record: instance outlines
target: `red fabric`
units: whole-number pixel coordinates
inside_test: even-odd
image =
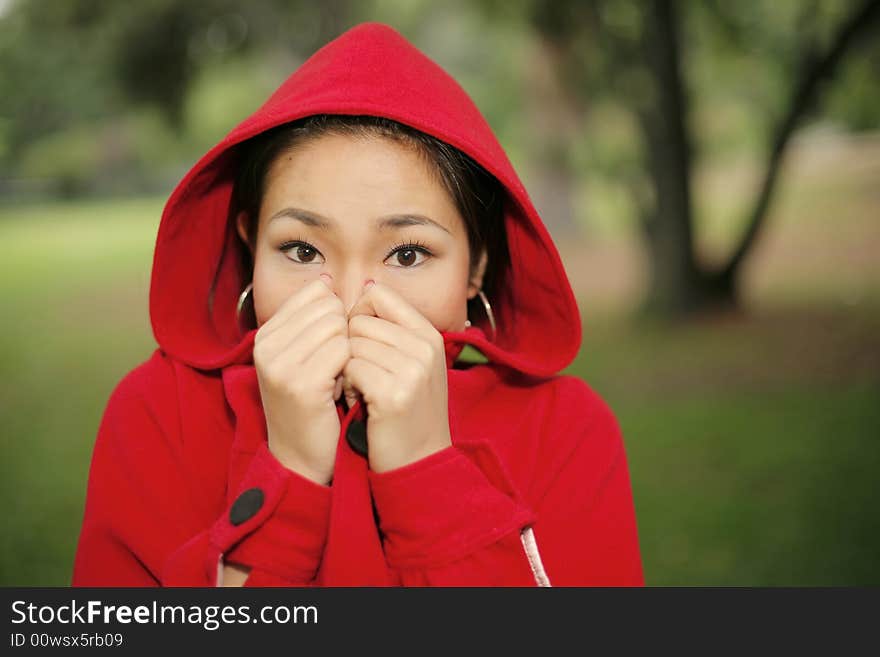
[[[149,585],[214,586],[223,561],[251,567],[247,586],[533,586],[537,583],[520,535],[531,526],[549,583],[556,586],[644,584],[623,438],[610,408],[582,379],[557,374],[576,356],[582,340],[579,312],[558,252],[504,152],[477,108],[454,80],[389,26],[364,22],[315,52],[260,108],[199,161],[171,195],[161,219],[155,251],[150,296],[151,323],[159,348],[119,383],[108,401],[94,447],[84,519],[74,566],[74,586]],[[445,333],[452,447],[398,469],[376,474],[343,438],[349,423],[365,415],[360,403],[339,412],[342,425],[332,485],[323,487],[283,467],[267,449],[265,422],[252,355],[255,329],[242,336],[236,327],[235,304],[245,284],[228,214],[234,162],[231,146],[271,127],[316,113],[367,114],[389,117],[433,135],[467,152],[506,187],[505,220],[512,263],[505,296],[491,300],[499,332],[493,342],[484,319],[462,333]],[[241,492],[260,488],[264,501],[255,515],[238,525],[231,524],[230,511]],[[489,363],[466,367],[456,360],[465,344],[474,345]]]

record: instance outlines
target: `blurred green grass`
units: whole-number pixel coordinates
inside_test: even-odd
[[[3,425],[0,494],[8,512],[0,546],[0,585],[64,585],[69,582],[73,553],[81,519],[91,449],[108,395],[122,376],[150,354],[154,344],[149,327],[147,301],[152,250],[162,201],[148,200],[40,204],[36,206],[4,206],[0,212],[0,238],[6,249],[0,286],[6,307],[0,335],[0,419]]]
[[[873,508],[876,474],[880,469],[880,308],[874,294],[860,296],[858,303],[828,303],[837,296],[787,295],[786,290],[797,290],[801,272],[760,263],[766,270],[759,280],[770,292],[753,299],[751,313],[678,325],[636,324],[624,317],[594,312],[591,298],[580,296],[584,327],[583,351],[567,371],[584,378],[607,400],[620,421],[627,446],[647,580],[651,585],[839,585],[880,583],[880,518]],[[148,291],[154,241],[163,198],[0,206],[0,238],[7,249],[0,284],[6,306],[0,336],[0,421],[3,427],[0,493],[8,511],[0,549],[0,585],[67,585],[81,519],[91,449],[105,403],[116,383],[155,349],[148,318]],[[822,212],[835,212],[835,225],[824,241],[831,246],[835,235],[876,235],[876,218],[868,217],[874,186],[855,187],[848,176],[846,193],[830,188],[843,205],[862,208],[851,215],[823,206]],[[773,239],[790,250],[805,233],[821,243],[821,234],[804,232],[805,223],[786,220],[784,207],[774,232],[788,226],[789,233]],[[829,249],[824,267],[832,274],[831,259],[840,261],[838,287],[847,285],[847,249]],[[779,252],[762,254],[765,263],[789,256]],[[570,270],[576,289],[582,274],[575,265]],[[791,198],[799,198],[797,186],[785,190]],[[835,279],[823,276],[824,284],[834,289]],[[860,277],[874,265],[862,265]]]
[[[585,347],[570,371],[583,377],[605,398],[618,417],[626,443],[647,580],[651,585],[875,585],[880,583],[880,518],[874,510],[876,474],[880,468],[880,317],[872,313],[789,311],[732,320],[724,325],[670,326],[622,326],[615,322],[595,321],[585,326]]]

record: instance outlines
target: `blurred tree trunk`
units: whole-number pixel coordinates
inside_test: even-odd
[[[553,44],[559,70],[568,75],[576,102],[587,104],[602,87],[625,101],[637,117],[645,152],[644,166],[652,192],[646,196],[636,183],[631,193],[639,208],[643,235],[650,255],[651,283],[644,309],[651,314],[671,317],[710,309],[738,307],[738,283],[743,263],[756,242],[766,220],[789,140],[798,124],[813,107],[822,82],[833,75],[840,62],[876,24],[880,10],[880,0],[864,0],[840,25],[822,53],[818,49],[811,34],[799,34],[803,54],[783,117],[770,135],[767,159],[760,189],[747,220],[745,233],[725,264],[713,270],[699,262],[694,242],[694,213],[692,193],[692,131],[686,82],[682,69],[681,15],[691,7],[676,0],[599,0],[589,3],[571,0],[526,3],[525,21],[546,41]],[[482,0],[489,12],[499,12],[497,0]],[[584,60],[584,52],[592,52],[599,65]],[[583,44],[597,44],[598,51],[585,51]],[[538,98],[545,106],[550,104],[547,98]],[[591,79],[588,70],[600,76]]]
[[[756,241],[765,221],[788,143],[799,122],[815,102],[822,82],[831,77],[848,50],[880,20],[880,0],[867,0],[842,23],[826,51],[820,55],[809,44],[803,49],[798,78],[790,96],[788,107],[772,136],[762,184],[752,209],[744,236],[726,265],[710,276],[709,283],[724,290],[730,288],[730,298],[735,298],[735,285],[742,262]]]
[[[530,129],[529,149],[535,166],[530,167],[535,204],[556,239],[571,236],[579,230],[576,219],[575,198],[580,184],[570,160],[570,146],[580,135],[580,129],[583,123],[583,114],[570,90],[561,81],[558,72],[561,68],[564,55],[556,42],[546,38],[539,38],[530,52],[524,74],[529,93],[524,98],[524,110]]]
[[[291,52],[304,58],[362,18],[360,4],[351,0],[325,0],[320,3],[283,0],[255,0],[249,3],[238,3],[231,0],[202,0],[198,3],[188,3],[171,0],[153,0],[130,4],[110,3],[97,4],[88,0],[75,0],[96,24],[116,18],[119,25],[111,51],[114,55],[112,66],[118,83],[126,96],[137,102],[154,104],[159,107],[173,127],[180,131],[184,130],[184,108],[187,92],[203,64],[194,46],[205,40],[212,29],[221,34],[223,40],[231,37],[225,32],[232,26],[242,33],[235,40],[234,49],[237,53],[262,48],[283,38]],[[278,33],[284,24],[296,27],[290,35]]]
[[[652,26],[641,30],[639,46],[648,76],[644,93],[640,94],[635,108],[646,149],[646,165],[654,190],[654,203],[643,209],[642,226],[651,257],[651,287],[648,299],[648,308],[659,312],[677,314],[700,304],[700,271],[695,258],[692,229],[691,166],[691,145],[688,124],[688,101],[681,71],[680,38],[674,3],[668,0],[660,0],[652,3],[650,14],[643,23]]]
[[[867,0],[842,23],[825,52],[818,55],[811,43],[801,49],[805,54],[784,115],[772,135],[764,176],[743,237],[726,264],[718,269],[704,268],[696,259],[692,233],[693,219],[691,146],[687,94],[681,71],[681,50],[679,4],[676,0],[652,0],[644,21],[638,46],[641,61],[648,76],[647,93],[640,95],[636,108],[647,152],[647,167],[654,189],[654,203],[643,212],[642,223],[651,258],[652,279],[646,309],[650,313],[671,316],[715,308],[735,308],[739,304],[737,284],[742,264],[755,243],[767,216],[787,145],[797,125],[814,104],[821,82],[830,77],[850,47],[872,27],[880,15],[880,0]]]

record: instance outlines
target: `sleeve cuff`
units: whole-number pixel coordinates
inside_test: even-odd
[[[237,563],[255,568],[295,581],[308,581],[314,578],[323,552],[329,520],[331,488],[316,483],[284,467],[271,453],[265,443],[261,443],[239,487],[237,497],[211,529],[212,562],[219,553],[227,563]]]
[[[509,492],[503,473],[495,458],[491,473],[483,470],[457,446],[453,445],[411,464],[383,473],[367,472],[384,540],[386,557],[390,565],[396,567],[422,567],[450,562],[498,540],[503,536],[534,522],[534,514]],[[487,460],[481,458],[481,464],[487,466]]]

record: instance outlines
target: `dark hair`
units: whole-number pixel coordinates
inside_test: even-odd
[[[234,184],[229,216],[233,220],[243,210],[248,218],[247,238],[251,248],[256,244],[258,221],[268,170],[278,156],[312,139],[326,135],[344,135],[358,138],[383,137],[414,149],[424,159],[453,200],[465,223],[470,253],[470,276],[476,271],[481,250],[485,247],[487,252],[487,264],[481,288],[491,301],[496,300],[503,284],[510,260],[503,217],[504,191],[498,180],[466,154],[446,143],[427,134],[388,118],[365,115],[343,115],[321,114],[306,117],[263,132],[238,146],[237,172]],[[242,245],[243,270],[252,276],[253,264],[250,251]],[[485,317],[479,297],[475,297],[476,306],[470,316]]]

